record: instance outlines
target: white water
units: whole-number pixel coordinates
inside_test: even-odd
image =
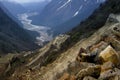
[[[40,35],[36,37],[36,42],[38,45],[42,45],[44,42],[52,40],[53,38],[52,34],[48,34],[48,32],[47,31],[51,29],[48,27],[43,26],[35,25],[32,24],[32,20],[28,19],[30,16],[33,16],[38,14],[35,12],[33,13],[27,13],[19,14],[18,17],[20,21],[21,21],[24,26],[24,28],[31,31],[35,31],[39,33]]]

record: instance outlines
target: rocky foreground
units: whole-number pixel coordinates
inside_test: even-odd
[[[60,46],[70,37],[67,35],[61,35],[58,37],[54,39],[54,40],[44,47],[37,52],[33,54],[32,52],[24,53],[23,54],[25,55],[16,55],[16,57],[13,57],[11,63],[9,64],[8,65],[6,61],[6,65],[0,65],[0,70],[1,68],[3,72],[0,72],[4,77],[0,78],[2,79],[3,78],[9,80],[119,80],[120,78],[120,22],[119,24],[120,19],[119,18],[118,19],[119,15],[113,15],[112,13],[108,19],[105,25],[100,29],[94,33],[91,37],[82,39],[73,46],[67,50],[63,52],[59,53],[59,56],[51,62],[49,63],[46,62],[52,60],[47,58],[49,58],[53,56],[54,55],[50,55],[51,52],[57,54],[56,51],[60,50],[61,49]],[[14,63],[19,63],[16,68],[16,64]],[[7,74],[7,76],[5,75],[3,74]],[[4,68],[2,67],[5,66]]]
[[[102,25],[97,23],[101,23],[104,24],[104,18],[108,17],[104,14],[109,14],[107,13],[109,10],[109,13],[115,12],[119,12],[120,6],[117,5],[120,4],[120,0],[108,0],[111,2],[101,9],[101,13],[106,12],[106,13],[100,15],[100,13],[95,13],[97,16],[94,15],[88,19],[89,24],[84,25],[84,29],[88,29],[89,30],[85,31],[87,33],[82,34],[82,37],[77,35],[78,36],[74,35],[74,30],[72,36],[74,36],[72,39],[71,36],[67,35],[61,35],[57,37],[49,43],[42,48],[38,50],[30,52],[24,52],[20,54],[8,54],[7,56],[3,57],[0,58],[0,80],[120,80],[120,15],[118,14],[110,14],[104,26],[103,26],[98,30],[91,29],[94,34],[90,34],[90,33],[89,28],[91,26],[95,26],[94,28],[101,26]],[[71,39],[76,41],[76,43],[71,45],[70,44],[74,41],[71,41]],[[76,28],[77,30],[75,31],[80,31],[78,30],[80,29]],[[80,33],[81,32],[76,32],[76,34]],[[84,37],[86,34],[88,37]],[[95,17],[95,21],[94,19],[93,17]],[[89,34],[91,35],[89,36],[87,35]]]

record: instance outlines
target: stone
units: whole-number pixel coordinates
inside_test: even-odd
[[[120,50],[120,41],[116,40],[118,39],[112,38],[110,42],[112,45],[116,50]]]
[[[91,59],[88,59],[92,56],[89,55],[91,54],[81,53],[80,58],[81,58],[81,62],[87,62]]]
[[[63,76],[58,80],[67,80],[69,78],[69,74],[68,73],[64,73]]]
[[[92,63],[82,62],[74,61],[76,62],[72,62],[72,63],[68,65],[68,70],[67,70],[70,74],[75,75],[76,74],[81,70],[87,68],[91,66],[95,66],[96,65]]]
[[[106,49],[101,52],[98,57],[99,57],[99,61],[102,63],[104,63],[110,61],[115,65],[119,65],[120,61],[120,58],[118,53],[109,45]]]
[[[90,76],[87,76],[82,79],[84,80],[98,80]]]
[[[120,75],[116,75],[116,76],[109,78],[109,80],[120,80]]]
[[[105,63],[101,66],[101,73],[105,72],[106,71],[114,68],[116,66],[111,62],[110,61]]]
[[[112,77],[116,76],[120,76],[120,70],[116,68],[112,69],[111,69],[101,73],[99,79],[106,80],[108,80]]]
[[[120,48],[120,41],[114,36],[110,37],[112,36],[109,36],[105,38],[105,41],[110,44],[117,50],[119,50]]]
[[[111,29],[114,34],[120,37],[120,23],[117,23],[114,25],[113,26]]]
[[[87,52],[84,48],[80,48],[79,55],[82,53],[87,53]]]
[[[105,41],[100,41],[100,42],[93,45],[88,48],[88,53],[87,54],[85,53],[81,53],[81,61],[92,62],[92,63],[95,62],[97,63],[99,53],[103,50],[108,46],[108,43],[104,42]],[[80,59],[79,57],[78,59]]]
[[[110,14],[107,20],[107,24],[108,22],[112,23],[110,22],[114,23],[118,23],[120,21],[117,19],[117,15],[115,14]]]
[[[96,51],[97,48],[100,52],[101,51],[109,45],[105,42],[103,41],[100,42],[100,43],[93,45],[90,49],[91,53],[92,52]]]
[[[81,80],[86,76],[91,76],[98,77],[100,75],[101,67],[100,65],[95,65],[97,66],[92,66],[85,69],[80,70],[80,71],[76,76],[77,80]]]
[[[67,74],[69,73],[64,73],[63,76],[58,80],[76,80],[75,76],[73,75]]]

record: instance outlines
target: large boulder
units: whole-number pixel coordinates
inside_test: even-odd
[[[119,65],[120,63],[120,58],[118,53],[109,45],[106,49],[105,47],[105,51],[104,49],[99,55],[99,60],[102,64],[103,63],[110,61],[115,65]]]

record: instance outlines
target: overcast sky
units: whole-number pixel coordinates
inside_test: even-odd
[[[49,1],[51,0],[0,0],[1,1],[7,1],[14,2],[23,3],[36,2]]]

